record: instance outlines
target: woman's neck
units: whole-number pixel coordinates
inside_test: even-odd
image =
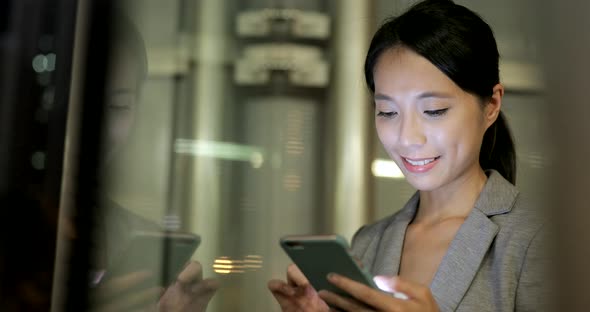
[[[473,208],[487,180],[487,175],[478,165],[477,168],[470,170],[450,183],[438,189],[430,191],[420,191],[420,202],[416,216],[413,223],[430,224],[435,224],[449,219],[460,218],[466,218]]]

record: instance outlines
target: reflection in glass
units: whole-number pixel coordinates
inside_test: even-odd
[[[126,11],[145,43],[147,67],[140,84],[137,78],[137,60],[123,53],[116,58],[109,92],[108,123],[104,144],[110,147],[105,168],[104,211],[112,220],[97,235],[117,235],[112,228],[127,229],[134,226],[120,221],[130,218],[157,228],[200,234],[202,242],[192,257],[200,263],[199,275],[217,280],[219,288],[208,305],[208,311],[272,311],[278,308],[265,285],[270,278],[282,277],[289,261],[278,245],[278,238],[286,234],[323,233],[339,232],[349,238],[361,224],[392,213],[393,207],[400,207],[414,191],[404,181],[400,171],[380,148],[373,131],[371,102],[362,83],[362,63],[370,31],[378,21],[369,17],[401,9],[408,1],[274,1],[186,0],[180,1],[134,0],[126,2]],[[37,67],[43,70],[46,61],[40,60]],[[369,13],[371,5],[383,10]],[[517,117],[526,114],[514,108]],[[527,159],[533,162],[537,159],[532,153]]]

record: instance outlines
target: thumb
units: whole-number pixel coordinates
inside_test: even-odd
[[[411,288],[411,286],[405,285],[407,283],[396,276],[378,275],[373,278],[373,279],[378,288],[388,293],[392,293],[395,298],[407,300],[408,288]]]
[[[377,275],[373,277],[373,279],[378,288],[386,292],[390,292],[390,293],[394,292],[393,284],[394,284],[393,280],[394,276],[381,275]]]

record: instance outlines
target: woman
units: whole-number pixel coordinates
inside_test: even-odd
[[[105,94],[104,120],[100,164],[100,177],[96,183],[97,201],[92,226],[93,230],[90,248],[92,258],[91,269],[90,310],[95,312],[102,311],[191,311],[195,312],[206,311],[209,302],[219,287],[218,281],[210,278],[203,278],[203,268],[199,262],[192,260],[187,263],[172,284],[144,289],[141,283],[152,277],[152,272],[139,271],[106,279],[110,268],[129,246],[132,237],[138,232],[162,232],[167,231],[162,226],[119,205],[108,197],[101,186],[108,182],[110,167],[128,142],[136,118],[140,93],[148,73],[147,51],[141,34],[129,17],[119,8],[113,11],[111,21],[116,31],[113,35]],[[153,252],[145,256],[154,256]]]
[[[492,30],[478,15],[452,1],[428,0],[415,5],[402,15],[386,22],[373,37],[365,62],[365,79],[374,96],[376,130],[384,148],[401,169],[407,179],[418,191],[400,211],[389,217],[360,229],[353,238],[352,252],[373,275],[380,288],[406,294],[408,300],[399,299],[386,292],[369,288],[341,276],[330,274],[327,279],[350,294],[352,298],[345,298],[326,291],[315,292],[295,265],[290,265],[287,274],[287,281],[271,280],[268,286],[284,311],[327,311],[329,306],[347,311],[371,310],[386,311],[504,311],[520,310],[537,311],[545,308],[543,264],[544,231],[539,211],[524,204],[515,186],[515,153],[511,136],[501,109],[504,89],[499,80],[498,53]]]

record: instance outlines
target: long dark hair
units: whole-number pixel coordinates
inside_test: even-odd
[[[446,75],[463,90],[479,97],[483,106],[491,97],[494,86],[499,83],[499,54],[492,30],[482,18],[468,9],[449,0],[426,0],[416,4],[400,16],[388,20],[378,29],[372,40],[366,57],[364,70],[366,82],[371,92],[375,91],[373,72],[379,57],[383,52],[395,47],[403,47],[412,50],[428,60]],[[513,139],[504,115],[501,111],[498,118],[485,132],[479,156],[480,165],[484,170],[494,169],[514,185],[516,178],[516,156]]]

